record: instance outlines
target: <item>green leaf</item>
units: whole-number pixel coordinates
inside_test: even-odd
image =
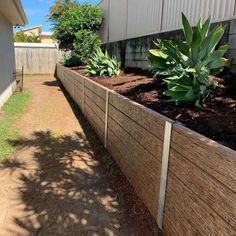
[[[160,50],[156,49],[152,49],[148,51],[154,56],[159,57],[160,57],[165,59],[169,56],[165,54]]]
[[[186,92],[189,90],[185,87],[181,86],[175,86],[171,88],[168,90],[171,91],[181,92],[179,91],[184,92],[185,91]]]
[[[173,41],[176,45],[178,49],[179,49],[181,53],[188,57],[190,57],[190,50],[189,45],[185,42],[183,42],[179,40],[173,40]]]
[[[200,32],[198,28],[195,28],[193,33],[193,37],[191,47],[191,56],[192,60],[196,63],[198,59],[200,48],[202,40],[202,37]]]
[[[221,46],[220,46],[218,50],[222,51],[226,51],[225,52],[228,50],[229,46],[226,44]]]
[[[189,101],[194,101],[196,98],[196,94],[195,96],[194,92],[192,88],[190,89],[189,89],[187,93],[185,95],[186,100]]]
[[[186,101],[186,97],[185,96],[186,92],[175,92],[168,90],[163,93],[163,94],[172,98],[171,100],[174,101],[178,101],[178,102],[182,101]]]
[[[193,36],[193,32],[189,22],[187,18],[182,11],[182,21],[184,33],[186,40],[189,45],[191,45]]]
[[[168,67],[168,66],[165,59],[164,59],[160,57],[158,57],[150,56],[149,59],[150,63],[151,61],[151,66],[154,68],[163,69],[167,69]]]
[[[211,69],[217,69],[227,65],[228,61],[228,60],[224,58],[220,58],[219,60],[211,62],[212,63],[209,63],[208,67]]]
[[[209,46],[207,51],[208,53],[212,52],[213,48],[214,50],[216,46],[222,37],[224,33],[224,28],[220,26],[214,30],[212,36],[212,38],[211,38]]]
[[[113,73],[113,70],[111,68],[107,68],[107,70],[110,77]]]
[[[207,35],[209,30],[209,29],[211,21],[211,16],[209,16],[207,20],[205,22],[202,27],[201,34],[204,39]]]
[[[225,53],[225,51],[223,50],[217,50],[219,51],[214,51],[211,53],[209,55],[206,61],[207,64],[213,62],[213,61],[217,61],[221,58],[222,58]]]

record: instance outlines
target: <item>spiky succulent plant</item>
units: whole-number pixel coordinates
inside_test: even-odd
[[[171,98],[171,100],[177,103],[182,102],[193,102],[197,106],[202,106],[204,101],[214,89],[215,85],[213,81],[209,79],[209,75],[219,73],[223,67],[227,65],[227,60],[223,56],[228,49],[228,45],[223,45],[216,50],[216,47],[224,33],[224,27],[220,26],[216,27],[210,32],[211,16],[203,23],[199,19],[197,26],[192,28],[186,16],[182,12],[182,22],[185,39],[184,41],[178,40],[157,40],[156,45],[158,49],[151,49],[149,58],[150,64],[150,68],[154,75],[153,77],[164,76],[164,80],[167,84],[167,90],[163,93]]]
[[[120,63],[114,56],[110,57],[107,52],[107,50],[104,54],[101,49],[102,48],[98,48],[92,55],[90,59],[88,60],[88,64],[86,67],[86,74],[89,76],[112,76],[119,75],[120,73]]]

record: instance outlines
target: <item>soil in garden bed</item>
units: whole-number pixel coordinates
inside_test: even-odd
[[[176,106],[174,102],[169,102],[167,97],[163,95],[163,91],[166,89],[166,85],[164,84],[162,79],[153,79],[149,72],[138,70],[127,70],[126,72],[122,72],[120,76],[112,78],[106,77],[93,77],[92,79],[100,84],[117,92],[145,106],[181,123],[190,128],[210,138],[236,150],[236,75],[229,73],[225,73],[218,77],[210,77],[218,83],[218,88],[210,96],[202,108],[198,108],[190,104],[182,104]],[[79,73],[84,74],[84,69],[78,68],[71,68]]]

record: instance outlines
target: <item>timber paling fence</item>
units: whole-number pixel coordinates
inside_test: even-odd
[[[57,77],[74,100],[95,130],[99,138],[110,153],[153,216],[166,235],[180,236],[187,235],[236,235],[236,152],[205,137],[141,105],[126,98],[59,64],[56,69]]]
[[[63,52],[59,50],[57,45],[55,44],[32,43],[14,43],[15,49],[15,56],[16,68],[20,68],[24,67],[24,73],[27,74],[53,74],[55,70],[55,67],[58,62],[63,54]]]

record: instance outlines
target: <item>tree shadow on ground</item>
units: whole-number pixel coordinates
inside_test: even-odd
[[[0,169],[6,169],[13,172],[19,170],[21,170],[17,181],[21,182],[15,201],[24,206],[23,213],[21,217],[14,216],[13,222],[16,226],[22,229],[30,235],[125,235],[159,235],[159,232],[153,220],[138,198],[133,194],[133,190],[120,172],[117,166],[110,158],[94,133],[73,102],[66,92],[65,94],[78,120],[83,128],[83,132],[76,132],[71,135],[57,136],[50,131],[42,131],[34,132],[30,138],[23,138],[16,140],[9,140],[9,142],[17,148],[19,152],[27,152],[28,149],[33,149],[31,157],[26,154],[24,159],[20,160],[16,158],[2,163]],[[13,235],[19,235],[14,230],[14,226],[7,229]]]

